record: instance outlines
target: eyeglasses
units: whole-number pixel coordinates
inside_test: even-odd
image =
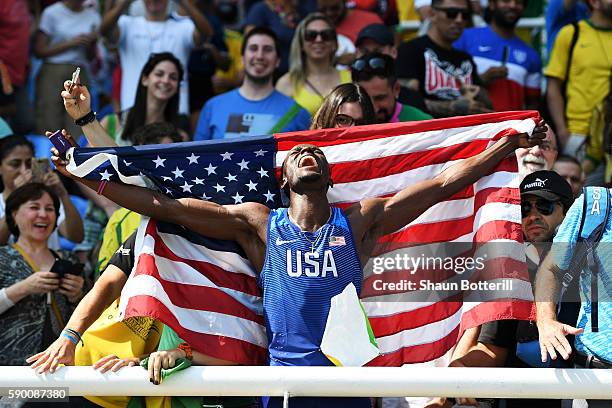
[[[304,40],[309,42],[313,42],[320,36],[322,41],[331,41],[336,39],[336,34],[335,30],[331,29],[320,30],[322,31],[312,30],[306,30],[304,34]]]
[[[361,58],[356,60],[352,65],[352,70],[359,72],[369,70],[377,70],[384,71],[386,67],[386,62],[383,58],[379,57],[366,58],[368,59]]]
[[[467,21],[471,16],[471,12],[467,9],[461,8],[455,8],[451,7],[447,8],[439,7],[432,7],[436,10],[444,12],[447,18],[451,20],[455,20],[459,14],[460,15],[461,15],[463,21]]]
[[[553,213],[556,201],[551,201],[542,199],[538,199],[533,203],[529,201],[525,201],[521,203],[521,210],[522,218],[526,217],[531,213],[531,209],[535,206],[536,210],[541,214],[547,216]]]
[[[340,127],[342,128],[354,126],[357,126],[365,124],[364,120],[362,119],[355,119],[352,117],[348,115],[344,114],[337,114],[335,118],[335,123],[336,127]]]

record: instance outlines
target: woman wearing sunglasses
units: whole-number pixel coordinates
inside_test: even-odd
[[[334,65],[334,57],[338,46],[336,33],[333,25],[329,19],[320,13],[311,13],[298,26],[291,45],[290,56],[290,71],[281,77],[276,86],[279,91],[292,98],[313,116],[321,105],[326,95],[339,84],[351,82],[351,76],[349,71],[336,69]]]
[[[374,123],[375,119],[374,109],[369,96],[365,90],[357,84],[351,83],[347,83],[339,85],[333,89],[325,99],[323,103],[314,116],[312,122],[311,129],[344,128],[353,126],[366,125]]]

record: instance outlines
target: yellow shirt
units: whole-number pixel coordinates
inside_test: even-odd
[[[608,183],[612,181],[612,155],[606,153],[607,149],[604,148],[604,137],[605,121],[604,104],[600,103],[594,110],[592,115],[586,147],[586,158],[593,162],[595,169],[605,158],[605,169],[604,182]]]
[[[573,51],[567,88],[566,115],[567,126],[570,132],[584,135],[588,133],[592,113],[596,105],[602,101],[609,91],[609,80],[612,67],[612,30],[597,29],[588,21],[580,21],[578,39]],[[574,29],[572,25],[567,25],[561,29],[557,37],[551,53],[549,64],[545,70],[545,75],[563,80],[567,78],[566,65]]]
[[[420,17],[415,8],[414,0],[401,0],[396,2],[397,6],[398,17],[400,22],[405,21],[419,21]],[[401,37],[402,41],[408,41],[417,37],[417,31],[406,30],[401,33]]]
[[[102,272],[105,269],[108,262],[115,252],[121,245],[139,226],[141,218],[140,214],[124,208],[120,208],[113,213],[110,217],[104,232],[103,239],[98,258],[98,271]]]
[[[228,50],[228,55],[231,61],[229,69],[226,72],[218,68],[215,73],[216,78],[237,81],[240,73],[243,69],[243,65],[241,53],[241,48],[243,40],[243,37],[241,33],[230,29],[225,29],[224,32],[225,40]],[[228,88],[215,89],[215,92],[222,93],[231,90]]]
[[[312,117],[315,114],[321,105],[323,101],[322,97],[316,93],[311,92],[307,90],[305,84],[298,86],[294,91],[293,99],[300,105],[309,112]],[[349,83],[352,81],[350,72],[346,70],[339,71],[340,75],[340,84]]]

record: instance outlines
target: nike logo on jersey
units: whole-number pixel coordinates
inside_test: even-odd
[[[287,240],[280,240],[278,237],[276,240],[276,245],[278,246],[289,243],[297,242],[298,240],[299,239]]]
[[[478,46],[478,51],[481,52],[487,52],[491,50],[493,48],[490,46]]]
[[[329,274],[338,277],[338,274],[332,250],[325,250],[322,261],[318,252],[303,252],[297,249],[294,256],[291,249],[287,249],[287,272],[289,277],[300,277],[305,274],[308,277],[321,277],[325,278]],[[295,257],[296,268],[294,271],[292,261]]]

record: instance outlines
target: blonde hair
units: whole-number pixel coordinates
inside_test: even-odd
[[[298,24],[291,43],[289,59],[289,78],[292,85],[295,89],[303,84],[307,76],[306,56],[303,50],[304,40],[304,36],[306,31],[306,27],[313,21],[321,20],[328,24],[329,28],[335,31],[335,27],[332,21],[323,14],[316,12],[308,15]],[[336,34],[336,46],[334,51],[330,57],[330,65],[332,65],[335,57],[335,53],[338,47],[337,36]]]

